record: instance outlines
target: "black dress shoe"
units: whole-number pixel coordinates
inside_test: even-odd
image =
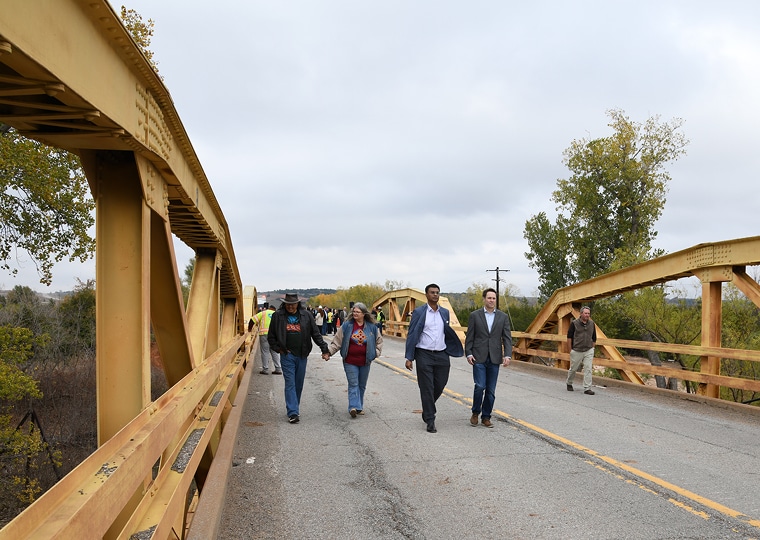
[[[571,384],[567,384],[567,391],[574,391],[574,389],[572,385]]]
[[[427,432],[432,433],[437,433],[437,430],[434,423],[432,422],[427,424]]]
[[[593,395],[596,393],[593,390],[589,389],[588,389],[584,391],[584,394],[589,395]]]

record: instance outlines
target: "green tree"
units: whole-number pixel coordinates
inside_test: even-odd
[[[467,301],[467,305],[461,305],[468,309],[473,310],[483,306],[482,294],[485,289],[490,287],[489,285],[483,282],[475,282],[467,288],[465,297]],[[462,323],[465,324],[467,320],[466,317]]]
[[[35,336],[46,334],[50,326],[52,312],[55,305],[50,301],[43,302],[37,294],[29,287],[17,285],[2,298],[2,304],[3,308],[0,312],[0,325],[6,325],[25,328],[29,329]]]
[[[28,397],[41,397],[37,385],[37,381],[25,373],[23,368],[33,355],[34,344],[43,344],[41,339],[36,339],[30,329],[5,325],[0,327],[0,400],[18,401]]]
[[[0,412],[0,457],[3,463],[3,474],[0,479],[0,487],[4,493],[11,493],[20,503],[30,503],[42,490],[39,482],[29,468],[37,463],[37,457],[48,449],[41,439],[39,431],[19,429],[14,422],[13,408],[14,404],[42,397],[37,381],[25,371],[34,353],[34,348],[44,345],[44,339],[35,337],[30,329],[5,325],[0,327],[0,398],[2,405]]]
[[[539,296],[544,300],[548,299],[556,289],[566,286],[575,280],[575,276],[570,266],[569,247],[565,232],[567,228],[564,223],[566,219],[562,216],[558,216],[556,225],[552,225],[544,211],[530,218],[525,225],[524,236],[528,241],[531,251],[525,254],[530,266],[539,272]]]
[[[453,308],[460,322],[463,326],[467,324],[471,312],[475,310],[483,307],[483,291],[489,288],[495,289],[495,285],[484,282],[474,282],[467,290],[464,294],[449,294],[448,297]],[[526,300],[517,296],[518,289],[513,283],[505,283],[500,286],[499,295],[499,309],[507,313],[511,321],[515,309],[522,311],[524,307],[529,304]],[[536,311],[532,317],[535,317]],[[527,327],[528,322],[523,329]]]
[[[524,297],[520,297],[511,299],[508,309],[508,313],[510,317],[511,326],[513,331],[526,331],[529,326],[536,317],[541,308],[540,304],[534,301],[531,301]]]
[[[383,288],[386,293],[391,291],[404,289],[406,288],[410,288],[410,284],[402,280],[386,280]]]
[[[56,327],[60,333],[60,338],[56,344],[56,356],[65,359],[79,356],[84,354],[94,358],[96,346],[96,305],[95,284],[92,279],[85,282],[79,281],[72,294],[63,299],[57,306],[58,323]]]
[[[617,336],[648,341],[689,345],[698,344],[701,333],[701,302],[687,300],[688,295],[686,290],[667,285],[659,285],[625,293],[614,299],[599,302],[595,307],[599,308],[594,312],[603,314],[596,321],[609,334],[608,328],[618,327],[610,331]],[[698,357],[668,353],[644,352],[653,365],[660,365],[662,359],[678,363],[682,368],[690,370],[698,369]],[[658,377],[658,387],[675,388],[675,381],[665,381],[663,377]],[[687,391],[696,390],[696,384],[686,382]],[[603,313],[607,313],[609,319],[614,317],[614,321],[607,325]]]
[[[136,10],[128,9],[124,6],[121,6],[120,16],[126,28],[141,51],[155,72],[158,73],[158,64],[153,58],[153,52],[149,49],[154,30],[154,20],[148,19],[146,23],[142,17]]]
[[[310,298],[309,303],[313,308],[319,305],[326,307],[337,308],[348,307],[351,302],[359,302],[364,303],[370,310],[373,303],[385,294],[384,288],[376,283],[370,283],[366,284],[355,285],[348,288],[338,288],[335,293],[329,294],[320,294]]]
[[[683,122],[680,118],[662,123],[657,115],[642,123],[631,121],[621,110],[609,110],[608,114],[613,134],[605,138],[576,140],[565,150],[563,162],[571,172],[569,179],[559,179],[551,200],[557,204],[558,217],[553,225],[544,212],[532,217],[526,223],[524,234],[531,250],[526,254],[530,265],[539,272],[541,297],[547,298],[556,288],[594,277],[609,271],[614,261],[621,259],[639,260],[660,254],[651,247],[657,233],[653,226],[662,213],[670,175],[664,167],[684,154],[688,141],[680,131]]]
[[[48,285],[52,282],[52,266],[63,259],[84,261],[93,256],[95,243],[88,233],[94,222],[93,214],[94,202],[90,195],[88,185],[77,157],[69,153],[23,137],[13,129],[0,129],[0,213],[0,256],[3,260],[1,268],[16,276],[18,272],[18,250],[26,252],[37,269],[41,283]]]
[[[184,269],[184,277],[181,281],[181,287],[185,308],[187,305],[188,300],[194,272],[195,261],[195,257],[192,257]]]
[[[341,308],[344,306],[349,306],[351,302],[359,302],[364,303],[367,307],[371,309],[373,303],[385,294],[383,287],[376,283],[370,283],[351,286],[347,289],[338,289],[334,295],[334,303],[326,304],[331,307]]]

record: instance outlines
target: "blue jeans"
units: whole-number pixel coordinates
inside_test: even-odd
[[[472,412],[474,414],[481,414],[481,418],[490,419],[495,401],[495,391],[499,373],[500,364],[495,364],[488,360],[484,363],[477,363],[473,365],[473,370],[474,390]]]
[[[348,383],[348,410],[355,409],[359,411],[364,409],[363,401],[370,369],[371,362],[364,366],[358,366],[344,362],[343,365],[346,375]]]
[[[288,417],[295,415],[299,415],[299,409],[301,396],[304,383],[307,363],[307,358],[298,357],[289,352],[280,355],[281,365],[283,373],[285,402]]]

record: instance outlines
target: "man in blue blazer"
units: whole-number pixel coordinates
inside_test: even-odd
[[[450,315],[448,310],[439,306],[440,288],[435,284],[428,284],[425,289],[427,303],[413,310],[406,341],[405,358],[405,369],[412,370],[413,361],[417,361],[417,377],[422,407],[422,417],[426,424],[428,433],[436,433],[435,419],[436,415],[436,402],[442,393],[447,383],[450,370],[450,356],[461,357],[464,353],[461,341],[454,330],[450,326]]]
[[[495,399],[495,392],[500,366],[508,366],[511,360],[512,346],[511,328],[507,315],[496,308],[497,295],[495,289],[489,288],[483,292],[484,307],[470,313],[465,342],[465,350],[469,364],[473,366],[474,393],[473,397],[472,414],[470,421],[472,426],[478,426],[478,416],[481,415],[482,426],[492,428],[491,416]]]

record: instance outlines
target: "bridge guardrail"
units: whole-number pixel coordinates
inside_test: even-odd
[[[634,372],[638,374],[657,375],[705,384],[712,384],[729,388],[756,392],[760,392],[760,380],[698,372],[685,369],[640,363],[625,362],[602,356],[594,356],[594,366]],[[653,351],[702,357],[706,356],[755,362],[760,362],[760,351],[751,350],[664,343],[606,338],[598,338],[597,346],[610,346],[619,349],[627,349]],[[534,357],[551,358],[569,362],[570,357],[569,353],[554,350],[529,347],[524,344],[537,341],[563,343],[567,341],[566,336],[549,333],[533,333],[512,331],[514,345],[513,354],[527,358]],[[385,333],[397,337],[405,338],[409,322],[385,321]],[[454,328],[466,333],[466,326]]]
[[[188,496],[195,491],[193,483],[202,491],[208,464],[212,460],[246,366],[251,348],[256,342],[256,334],[248,345],[246,333],[230,341],[175,385],[0,531],[0,539],[117,537],[156,538],[183,537],[189,508],[197,498]]]

